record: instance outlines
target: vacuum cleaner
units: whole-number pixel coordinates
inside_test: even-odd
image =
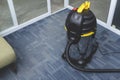
[[[65,28],[67,35],[67,43],[64,53],[62,54],[62,58],[74,68],[80,71],[87,72],[120,72],[120,69],[92,69],[87,66],[91,61],[98,48],[99,44],[96,39],[95,37],[97,28],[96,18],[94,14],[90,9],[90,3],[89,1],[85,1],[80,7],[76,8],[75,8],[72,10],[70,12],[67,17],[65,24]],[[78,52],[73,52],[76,50]]]

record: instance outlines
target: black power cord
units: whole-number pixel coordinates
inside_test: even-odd
[[[118,51],[109,52],[105,51],[102,51],[100,45],[98,48],[99,52],[103,55],[107,55],[115,53],[116,55],[116,53],[119,54],[120,54],[120,52]]]
[[[120,54],[120,51],[114,51],[112,52],[102,51],[101,47],[102,49],[102,47],[99,43],[97,50],[98,48],[98,50],[101,54],[105,56],[106,55],[112,54],[115,53]],[[96,42],[98,42],[97,39],[98,38],[95,38]]]

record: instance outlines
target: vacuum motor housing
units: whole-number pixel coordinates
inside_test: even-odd
[[[95,35],[96,31],[96,18],[94,14],[93,14],[91,10],[87,9],[89,10],[85,10],[81,13],[78,13],[77,10],[76,8],[76,10],[72,10],[68,15],[67,19],[66,20],[65,26],[67,30],[67,35],[69,40],[74,39],[75,39],[74,42],[74,43],[78,43],[81,37],[87,37],[92,35],[85,36],[81,36],[83,35],[90,34],[88,33],[93,32]]]

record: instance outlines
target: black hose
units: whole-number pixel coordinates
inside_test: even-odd
[[[80,71],[85,72],[92,72],[99,73],[103,73],[116,72],[120,72],[120,69],[92,69],[88,68],[80,67],[75,66],[70,60],[69,55],[69,50],[71,46],[73,43],[73,41],[68,41],[65,52],[66,54],[66,61],[74,68]]]

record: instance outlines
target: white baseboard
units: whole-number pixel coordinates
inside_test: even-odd
[[[97,18],[97,23],[103,27],[117,34],[118,35],[120,35],[120,30],[114,27],[108,25],[102,21],[98,19]]]
[[[67,8],[63,8],[59,10],[51,14],[52,13],[46,13],[33,19],[26,22],[17,26],[16,26],[9,28],[8,29],[1,32],[0,31],[0,36],[6,36],[16,31],[25,27],[38,21],[49,16],[61,11]],[[102,21],[98,19],[97,18],[97,23],[102,26],[111,31],[119,35],[120,35],[120,30],[117,29],[113,27],[109,26],[105,23]],[[73,9],[73,7],[71,6],[66,7],[69,9]]]
[[[67,8],[63,8],[51,14],[50,12],[49,14],[49,12],[37,17],[30,20],[24,23],[17,26],[14,26],[7,29],[1,32],[0,31],[0,36],[2,36],[3,37],[8,35],[16,31],[28,26],[29,25],[30,25],[40,20],[52,15],[61,11]]]
[[[7,29],[1,32],[0,31],[0,36],[4,36],[3,37],[8,35],[16,31],[28,26],[29,25],[34,23],[44,18],[49,16],[50,14],[51,13],[46,13],[42,15],[32,19],[24,23],[17,26],[14,26]]]

